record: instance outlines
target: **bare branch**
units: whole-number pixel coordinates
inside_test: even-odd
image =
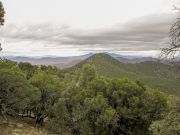
[[[180,8],[174,5],[173,6],[174,10],[176,10],[180,11]]]
[[[171,61],[170,62],[180,66],[180,60],[179,62],[180,56],[180,17],[178,17],[175,22],[170,29],[170,34],[169,32],[170,40],[170,46],[166,48],[163,48],[161,54],[160,53],[160,58],[167,61]],[[179,11],[180,11],[180,8],[174,6],[174,8]]]

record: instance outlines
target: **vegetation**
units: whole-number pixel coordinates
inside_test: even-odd
[[[169,101],[169,111],[165,113],[165,117],[162,120],[153,122],[153,123],[150,128],[151,132],[152,130],[153,135],[179,135],[180,133],[180,98],[173,96],[172,95],[168,101]]]
[[[0,26],[4,25],[4,23],[5,19],[4,21],[5,10],[4,10],[2,2],[0,0]],[[0,42],[0,51],[2,51],[1,44]]]
[[[151,125],[149,129],[153,135],[179,135],[180,133],[180,98],[175,96],[170,96],[168,100],[168,105],[169,111],[165,112],[164,114],[164,118],[160,120],[156,121],[154,121]],[[162,55],[161,57],[168,61],[171,60],[169,61],[175,65],[175,66],[179,68],[180,64],[179,58],[180,52],[180,26],[180,18],[177,18],[175,22],[172,26],[170,32],[170,46],[162,50]],[[175,8],[178,9],[180,12],[180,9],[179,8]]]
[[[0,0],[0,25],[4,25],[4,15],[5,13],[2,2]]]
[[[153,88],[162,90],[164,92],[171,94],[180,95],[180,90],[179,92],[180,86],[179,79],[179,70],[172,67],[172,66],[158,62],[154,62],[150,61],[133,64],[127,63],[122,63],[110,56],[106,54],[102,53],[100,54],[96,54],[84,61],[78,64],[71,68],[69,69],[72,71],[81,70],[83,66],[83,65],[88,64],[94,65],[97,71],[97,75],[104,76],[113,78],[117,77],[117,78],[121,77],[122,78],[128,78],[132,80],[137,80],[143,83],[148,86],[152,87]]]
[[[115,135],[119,134],[126,135],[145,135],[143,134],[155,135],[161,131],[163,134],[165,129],[170,130],[168,132],[172,131],[172,127],[176,133],[178,128],[177,124],[179,121],[178,112],[174,115],[175,112],[173,100],[166,95],[157,90],[146,87],[140,81],[132,81],[128,79],[116,78],[112,78],[100,76],[96,67],[89,64],[84,65],[81,70],[77,70],[73,72],[58,70],[57,68],[49,66],[39,66],[41,67],[34,66],[28,63],[16,63],[5,59],[1,59],[0,64],[0,92],[1,90],[0,99],[0,113],[5,118],[9,116],[34,122],[34,124],[41,126],[49,130],[59,133],[63,133],[89,135]],[[176,122],[174,122],[174,126],[167,128],[167,123],[172,121],[173,117]],[[161,125],[161,129],[159,129],[159,125]]]
[[[0,59],[0,118],[3,117],[3,121],[10,117],[15,118],[16,120],[16,124],[11,124],[11,127],[21,128],[21,130],[16,130],[14,134],[18,134],[24,130],[24,133],[27,134],[27,130],[36,134],[40,131],[27,127],[18,123],[17,119],[21,119],[30,121],[39,126],[43,127],[49,130],[57,132],[59,134],[90,135],[174,135],[180,135],[180,98],[177,96],[170,96],[163,93],[156,89],[152,89],[144,85],[142,82],[154,88],[162,88],[163,92],[167,90],[170,93],[179,94],[178,90],[180,86],[176,79],[176,74],[179,72],[171,72],[168,70],[171,66],[160,63],[152,62],[148,62],[137,64],[124,64],[105,54],[97,54],[67,71],[58,70],[56,67],[48,66],[35,66],[28,63],[18,63],[4,59]],[[0,25],[4,25],[4,11],[2,3],[0,1]],[[2,132],[5,128],[0,127],[2,134],[11,134],[14,129],[9,132]],[[131,79],[124,79],[121,77],[127,77]],[[42,132],[38,134],[46,134]]]

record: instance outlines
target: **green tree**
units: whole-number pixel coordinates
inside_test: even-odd
[[[5,22],[4,18],[5,12],[2,2],[0,0],[0,25],[4,25],[4,20]]]
[[[0,58],[0,69],[7,69],[18,70],[18,67],[16,62],[8,60],[4,58]]]
[[[94,66],[92,65],[86,64],[88,65],[85,65],[83,66],[80,78],[79,82],[80,86],[87,87],[88,83],[89,83],[94,80],[97,76],[97,74]]]
[[[57,132],[60,132],[61,133],[65,131],[69,131],[70,133],[69,128],[67,125],[70,123],[68,123],[70,118],[70,116],[67,109],[66,104],[66,100],[64,98],[60,98],[56,104],[54,105],[50,111],[49,116],[48,115],[49,120],[47,125],[46,127],[51,130],[53,130]]]
[[[165,96],[158,91],[149,89],[147,90],[136,82],[129,81],[128,79],[113,79],[110,84],[110,88],[109,88],[107,93],[112,96],[109,97],[109,102],[117,112],[119,116],[118,119],[118,126],[116,132],[116,133],[126,135],[143,135],[148,133],[148,129],[152,121],[156,120],[161,118],[161,115],[163,111],[165,111],[167,105],[166,104],[166,100]]]
[[[53,126],[53,121],[56,123],[54,127],[58,127],[62,130],[63,129],[69,129],[72,134],[92,135],[114,135],[118,134],[127,135],[142,135],[150,133],[148,129],[152,122],[158,120],[162,118],[162,113],[166,111],[167,107],[166,96],[160,92],[156,90],[147,89],[142,83],[138,82],[133,82],[127,79],[109,79],[100,77],[96,77],[90,81],[87,79],[88,83],[83,82],[87,84],[85,88],[83,85],[74,85],[63,92],[67,93],[63,95],[63,100],[59,100],[58,106],[55,105],[53,109],[57,111],[51,111],[54,113],[50,119],[51,123],[51,126]]]
[[[179,97],[171,96],[170,95],[169,102],[169,110],[168,112],[164,114],[164,118],[163,119],[158,121],[154,121],[150,127],[150,131],[151,131],[153,135],[179,135],[180,133],[180,99]]]
[[[0,61],[0,71],[2,76],[1,77],[1,85],[0,87],[3,92],[1,93],[2,98],[7,98],[6,102],[7,101],[12,103],[13,99],[20,99],[21,102],[18,103],[24,103],[21,105],[18,104],[16,110],[16,115],[20,114],[24,117],[30,117],[32,116],[27,113],[26,116],[24,112],[26,110],[30,110],[30,109],[35,102],[36,104],[38,97],[39,99],[39,94],[36,88],[35,88],[31,85],[29,83],[26,79],[26,75],[19,67],[17,63],[6,59],[1,58]],[[20,87],[15,87],[19,85],[20,85],[20,83],[23,90],[21,92],[19,88]],[[3,96],[3,94],[8,95],[10,96]],[[17,98],[13,98],[10,95],[14,96]],[[12,87],[11,89],[13,90],[9,91],[10,87]],[[21,99],[23,97],[25,99]],[[14,100],[14,104],[15,106],[15,102]],[[12,81],[14,80],[15,82]],[[12,99],[11,101],[11,97]],[[5,110],[4,112],[6,112]]]
[[[21,70],[20,70],[15,62],[7,61],[9,60],[2,59],[0,62],[0,111],[3,116],[8,115],[12,115],[17,116],[23,109],[29,105],[33,97],[34,99],[36,95],[36,94],[35,90],[33,88],[28,82],[25,77],[25,76]]]
[[[99,78],[95,78],[90,84],[89,82],[88,88],[93,90],[97,92],[102,92],[104,95],[105,96],[108,94],[106,93],[108,88],[109,83],[109,79],[108,79],[104,77],[97,77]]]
[[[74,133],[77,134],[79,133],[85,135],[100,135],[98,134],[105,135],[111,135],[116,128],[117,124],[117,116],[118,116],[116,112],[113,108],[108,105],[106,98],[103,97],[102,93],[97,93],[97,95],[95,96],[89,97],[89,96],[85,98],[83,103],[81,104],[76,104],[73,109],[73,114],[72,114],[74,125]]]
[[[30,79],[30,83],[39,90],[40,94],[40,97],[39,102],[36,106],[36,115],[40,114],[43,115],[44,118],[47,117],[49,109],[57,102],[60,96],[62,90],[64,86],[62,82],[61,84],[59,78],[55,75],[48,74],[42,71],[40,71],[40,72],[36,74]]]
[[[4,17],[5,13],[3,5],[1,1],[0,2],[0,26],[3,25],[4,25],[4,20],[5,22]],[[2,50],[1,46],[1,42],[0,45],[0,52]]]
[[[97,96],[89,100],[90,99],[86,99],[85,102],[88,108],[88,112],[87,114],[89,121],[91,125],[90,126],[93,134],[100,135],[98,134],[106,135],[110,135],[114,133],[112,132],[116,129],[117,125],[118,115],[115,109],[114,109],[108,105],[107,101],[108,100],[101,95],[102,94],[97,94]]]
[[[38,66],[35,65],[35,66],[29,63],[25,62],[20,62],[18,65],[19,67],[26,75],[27,80],[29,80],[35,73],[36,72],[38,71]]]

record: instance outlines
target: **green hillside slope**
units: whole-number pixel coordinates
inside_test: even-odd
[[[157,62],[153,62],[149,61],[135,64],[125,63],[120,62],[107,54],[101,53],[100,54],[96,54],[92,56],[78,64],[72,67],[71,70],[77,70],[81,68],[84,64],[93,64],[95,67],[97,71],[98,75],[100,75],[110,77],[127,77],[133,80],[138,80],[144,83],[144,84],[153,88],[157,88],[163,91],[171,94],[180,95],[180,85],[179,80],[176,79],[177,73],[178,75],[177,71],[172,70],[171,66]]]

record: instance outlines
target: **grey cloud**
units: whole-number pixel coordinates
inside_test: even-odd
[[[116,51],[128,51],[130,50],[135,51],[158,50],[168,45],[168,35],[170,27],[177,15],[173,14],[156,14],[152,15],[146,16],[140,18],[131,20],[123,25],[117,25],[110,28],[99,29],[93,30],[79,30],[66,26],[57,27],[50,24],[43,24],[27,26],[18,26],[10,25],[5,27],[0,30],[0,36],[12,42],[28,41],[33,42],[42,42],[50,47],[59,47],[64,46],[76,48],[79,48],[79,50],[91,50],[91,48],[95,48],[103,50]]]

